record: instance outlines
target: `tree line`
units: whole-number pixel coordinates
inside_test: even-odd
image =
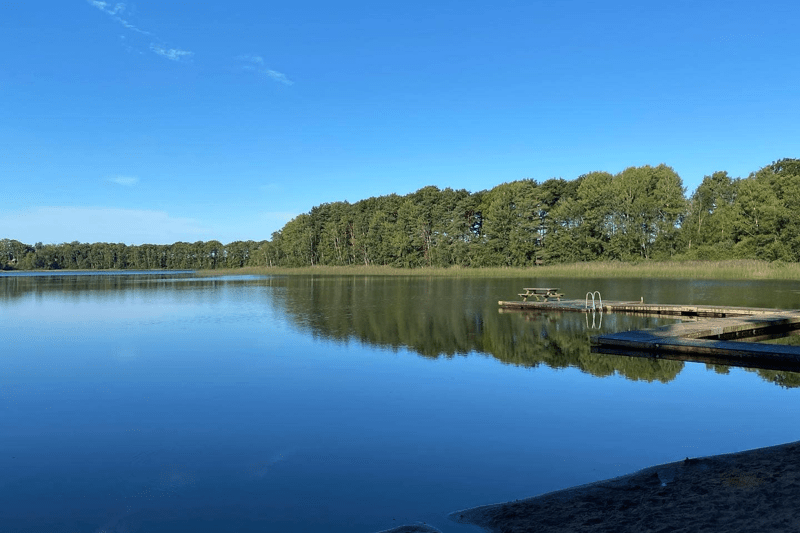
[[[8,239],[0,240],[0,268],[39,269],[210,269],[249,266],[386,265],[405,268],[434,267],[530,266],[535,264],[600,260],[731,259],[745,258],[790,261],[800,261],[800,159],[781,159],[743,178],[732,178],[725,170],[708,175],[689,198],[679,175],[669,165],[630,167],[619,173],[591,172],[570,181],[555,177],[542,182],[529,179],[500,184],[492,189],[474,192],[429,186],[404,196],[392,194],[351,203],[344,201],[321,204],[291,220],[268,241],[238,241],[225,245],[217,241],[132,246],[105,243],[85,244],[79,242],[32,246]]]
[[[224,245],[218,241],[200,241],[193,243],[179,242],[168,245],[127,245],[119,243],[84,243],[76,242],[57,244],[47,244],[37,243],[33,246],[9,239],[2,239],[0,243],[0,268],[32,270],[40,269],[51,270],[63,269],[78,270],[84,269],[189,270],[227,268],[237,268],[249,265],[265,264],[254,260],[253,255],[267,242],[239,241]]]

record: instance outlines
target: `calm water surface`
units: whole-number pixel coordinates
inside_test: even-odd
[[[69,274],[51,275],[0,275],[0,515],[4,532],[326,531],[373,532],[399,525],[427,522],[447,533],[479,530],[449,522],[447,514],[458,509],[524,497],[623,474],[657,463],[800,440],[796,423],[800,410],[800,379],[797,374],[591,354],[587,338],[595,333],[662,325],[670,320],[611,315],[499,313],[496,300],[514,299],[522,286],[559,286],[572,298],[598,289],[608,299],[800,308],[800,285],[786,282],[714,282],[619,280],[478,280],[340,277],[235,277],[204,279],[185,273]]]

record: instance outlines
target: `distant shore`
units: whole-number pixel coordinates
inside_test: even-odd
[[[631,262],[604,261],[548,265],[532,267],[490,267],[474,268],[460,267],[438,268],[397,268],[389,266],[323,266],[290,268],[282,267],[249,267],[219,270],[198,270],[197,274],[203,276],[239,275],[245,274],[268,275],[320,275],[343,276],[399,276],[473,278],[531,278],[536,277],[582,279],[596,278],[669,279],[739,280],[800,280],[800,263],[769,262],[756,260],[727,260],[723,261],[653,261]]]
[[[527,267],[436,267],[402,268],[380,265],[317,266],[309,267],[277,267],[253,266],[234,268],[193,270],[189,269],[173,270],[169,269],[139,270],[154,273],[184,272],[191,271],[202,277],[233,275],[271,275],[304,276],[309,275],[332,276],[395,276],[473,278],[560,278],[579,279],[602,278],[651,279],[752,280],[800,280],[800,263],[771,262],[743,259],[739,260],[707,261],[645,261],[637,262],[603,261],[557,264]],[[32,272],[45,274],[51,272],[106,272],[125,273],[136,269],[60,269],[50,270],[44,269],[26,270],[2,270],[0,273]]]
[[[731,454],[689,459],[647,468],[626,476],[550,493],[524,500],[484,506],[452,513],[450,518],[459,523],[478,525],[492,533],[565,532],[597,533],[602,532],[685,532],[710,531],[773,532],[796,531],[800,522],[800,446],[797,442]]]

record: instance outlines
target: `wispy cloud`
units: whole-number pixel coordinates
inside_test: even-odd
[[[109,8],[109,3],[103,1],[93,0],[88,0],[89,3],[102,11],[111,15],[116,15],[117,13],[124,12],[126,7],[124,3],[119,3],[115,4],[114,8]]]
[[[169,47],[159,38],[150,32],[140,28],[122,16],[126,12],[127,8],[126,4],[122,3],[117,3],[112,6],[110,3],[100,0],[86,0],[89,4],[108,15],[115,21],[127,29],[142,35],[150,37],[149,50],[157,55],[176,62],[188,60],[194,55],[193,52]]]
[[[264,59],[260,56],[256,55],[243,55],[236,58],[239,61],[241,69],[245,71],[253,72],[261,76],[263,76],[285,85],[293,85],[293,81],[289,79],[286,75],[280,72],[266,67]]]
[[[134,185],[138,184],[139,180],[137,177],[132,177],[124,176],[118,175],[120,176],[116,176],[108,178],[108,181],[116,184],[128,187],[134,186]]]
[[[256,68],[264,66],[264,61],[261,56],[253,55],[241,55],[235,59],[244,63],[242,68],[246,70],[256,70]]]
[[[122,3],[116,3],[112,8],[108,2],[96,0],[87,0],[89,4],[95,7],[113,18],[117,22],[126,28],[141,34],[149,36],[153,34],[139,28],[122,17],[121,14],[125,12],[127,8],[126,4]]]
[[[173,61],[179,61],[190,58],[193,54],[193,52],[181,50],[173,48],[168,49],[162,46],[155,43],[150,43],[150,50],[159,55]]]
[[[287,85],[292,85],[294,82],[288,79],[284,74],[270,69],[266,69],[262,73],[274,80]]]

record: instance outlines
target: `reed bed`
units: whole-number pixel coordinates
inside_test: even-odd
[[[502,267],[468,268],[463,267],[406,269],[383,266],[322,266],[293,268],[277,267],[248,267],[236,269],[204,270],[196,272],[202,276],[239,275],[243,274],[262,275],[376,276],[394,276],[476,278],[525,278],[538,277],[584,279],[591,278],[644,278],[677,279],[742,280],[753,279],[800,280],[800,263],[771,262],[752,260],[726,260],[722,261],[674,261],[656,262],[652,261],[632,262],[592,262],[529,267]]]

